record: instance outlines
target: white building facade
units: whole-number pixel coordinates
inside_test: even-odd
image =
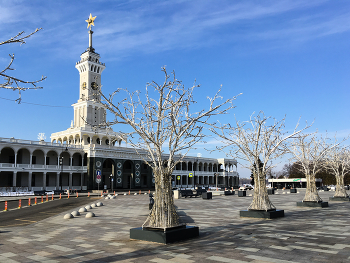
[[[69,189],[86,191],[105,188],[110,189],[132,189],[145,188],[150,189],[154,187],[154,180],[151,168],[144,163],[142,157],[132,148],[120,146],[123,138],[106,125],[106,111],[101,102],[100,90],[101,84],[101,75],[106,65],[100,61],[100,55],[96,53],[92,45],[92,31],[89,30],[89,47],[81,56],[75,67],[78,69],[80,77],[79,98],[77,102],[72,105],[74,110],[74,118],[69,129],[51,134],[51,142],[39,141],[30,141],[12,138],[0,138],[0,191],[29,190],[33,191],[46,190],[62,190]],[[237,162],[233,159],[219,159],[188,156],[184,158],[183,162],[179,163],[173,173],[173,186],[185,188],[194,187],[238,187]]]

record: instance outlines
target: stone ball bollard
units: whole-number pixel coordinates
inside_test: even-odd
[[[105,196],[105,199],[109,199],[111,198],[107,196],[106,198]]]
[[[87,209],[88,210],[92,208],[91,205],[88,205],[84,207]]]
[[[113,196],[109,199],[117,199],[115,198],[117,197]]]
[[[70,219],[75,217],[70,213],[65,215],[64,214],[64,219]]]
[[[92,206],[90,207],[95,208],[96,206],[96,204],[94,203],[90,205]]]
[[[96,217],[94,216],[96,215],[92,212],[88,212],[85,217],[86,218]]]
[[[78,210],[80,213],[87,212],[87,211],[86,207],[83,207]]]
[[[73,211],[71,214],[73,217],[80,216],[80,213],[77,211]]]
[[[101,202],[97,202],[99,203],[96,203],[97,208],[98,207],[103,206],[103,203]]]

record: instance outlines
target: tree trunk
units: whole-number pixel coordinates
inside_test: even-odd
[[[334,197],[348,197],[348,195],[345,189],[344,184],[344,177],[342,175],[338,174],[337,176],[336,174],[336,191]]]
[[[271,202],[269,199],[266,186],[266,175],[261,173],[254,173],[254,179],[255,185],[254,190],[254,194],[252,202],[248,208],[248,210],[264,210],[266,211],[271,210],[275,210],[276,208]]]
[[[148,217],[144,223],[142,227],[156,228],[160,228],[164,229],[178,226],[182,225],[181,223],[174,204],[174,198],[172,192],[171,178],[171,174],[162,171],[162,172],[155,173],[155,189],[154,204],[152,209]]]
[[[305,197],[304,196],[303,202],[322,202],[322,200],[319,196],[317,191],[315,179],[315,174],[307,174],[306,177],[307,181],[307,185]]]

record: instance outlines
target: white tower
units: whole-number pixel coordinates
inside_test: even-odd
[[[85,21],[88,22],[89,34],[89,46],[85,52],[81,54],[80,61],[76,63],[75,67],[78,69],[80,77],[79,96],[77,103],[73,104],[74,110],[74,119],[71,125],[71,127],[64,131],[51,134],[51,142],[55,141],[60,143],[90,145],[92,144],[106,147],[112,145],[117,140],[120,144],[121,139],[118,134],[114,132],[111,128],[106,127],[106,111],[101,101],[101,97],[100,93],[101,89],[101,73],[105,68],[105,64],[100,62],[100,56],[92,46],[92,33],[91,26],[94,25],[94,19],[97,18],[90,15],[89,19]]]
[[[89,126],[91,127],[100,125],[106,123],[106,112],[101,103],[100,104],[101,98],[100,94],[101,84],[101,73],[105,68],[105,64],[99,61],[100,55],[94,52],[94,48],[92,46],[92,36],[93,32],[90,28],[89,33],[89,46],[87,50],[80,56],[81,60],[77,62],[75,67],[78,69],[80,76],[80,81],[79,98],[78,102],[72,105],[74,108],[74,127],[84,127]]]

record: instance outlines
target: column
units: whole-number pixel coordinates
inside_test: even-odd
[[[13,182],[12,185],[14,189],[16,187],[17,177],[17,171],[14,171],[13,174]]]
[[[32,189],[32,174],[31,170],[28,174],[28,190],[31,191]]]
[[[33,157],[32,153],[30,153],[30,167],[32,167],[32,161]]]
[[[46,190],[46,172],[44,172],[43,175],[43,190]]]
[[[57,172],[56,175],[56,190],[60,190],[60,184],[59,186],[60,178],[60,172]]]
[[[82,191],[83,189],[82,190],[83,186],[83,182],[84,174],[82,171],[80,178],[81,183],[80,181],[81,189]]]
[[[15,162],[14,166],[17,167],[17,153],[15,153]]]
[[[72,189],[72,172],[70,172],[69,175],[69,189]]]
[[[70,157],[70,162],[69,166],[73,166],[73,157]]]

